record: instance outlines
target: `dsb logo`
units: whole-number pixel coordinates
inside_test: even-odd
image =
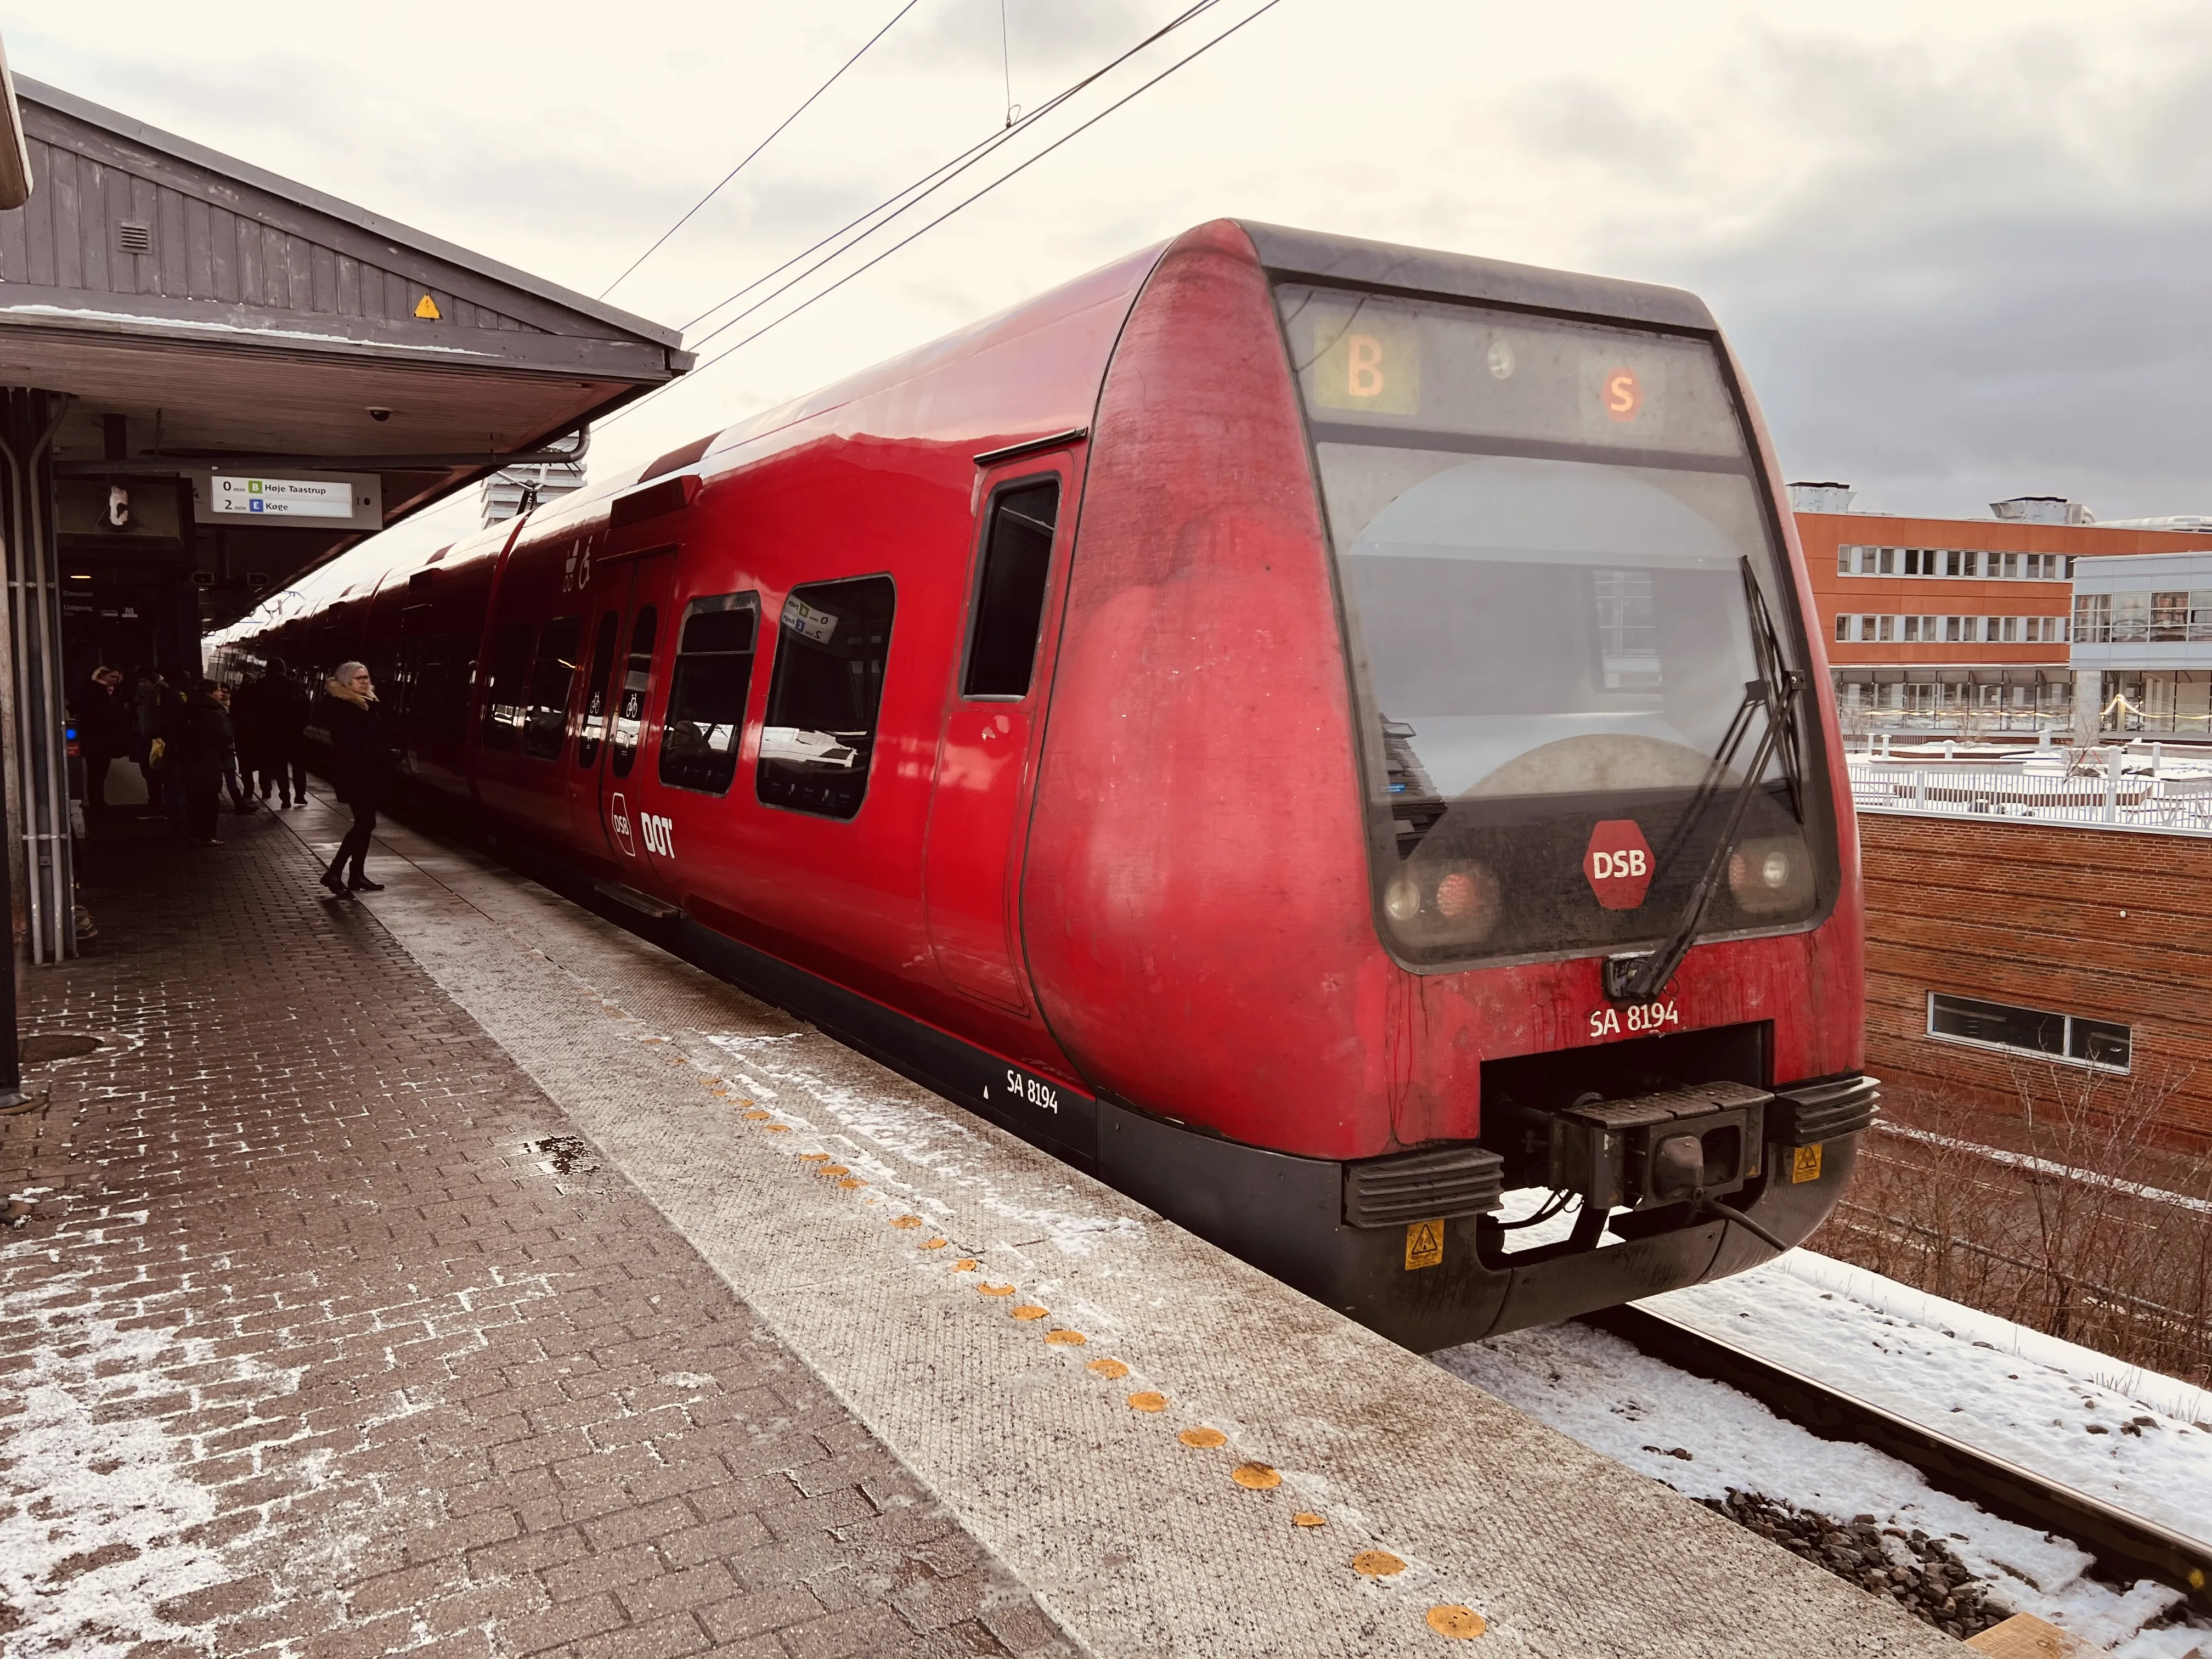
[[[1639,826],[1632,820],[1601,821],[1594,827],[1583,862],[1584,873],[1599,903],[1606,908],[1620,910],[1637,908],[1645,901],[1652,877],[1653,854]]]

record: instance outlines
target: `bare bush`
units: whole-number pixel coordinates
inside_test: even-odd
[[[2149,1072],[2125,1075],[2069,1066],[2021,1064],[2014,1072],[2021,1117],[1996,1119],[1937,1091],[1908,1087],[1891,1093],[1886,1121],[1866,1138],[1852,1186],[1813,1246],[1894,1279],[2140,1365],[2204,1385],[2212,1384],[2212,1173],[2203,1161],[2176,1159],[2154,1133],[2160,1112],[2180,1079]]]

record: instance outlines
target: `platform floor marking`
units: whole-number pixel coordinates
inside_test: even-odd
[[[393,825],[383,846],[413,863],[367,906],[863,1419],[1092,1652],[1102,1656],[1393,1655],[1443,1651],[1440,1610],[1485,1620],[1481,1652],[1554,1656],[1662,1652],[1688,1659],[1777,1654],[1931,1656],[1956,1651],[1942,1636],[1573,1443],[1237,1263],[1095,1183],[505,870]],[[862,1209],[861,1193],[807,1179],[771,1128],[835,1158],[966,1249],[961,1263],[1054,1310],[1131,1364],[1128,1382],[1094,1376],[975,1295]],[[749,1123],[636,1036],[671,1039],[700,1071],[775,1110]],[[1224,1457],[1279,1470],[1284,1491],[1250,1492],[1224,1478]],[[1218,1428],[1229,1450],[1194,1455],[1173,1437],[1192,1423]],[[1121,1403],[1132,1382],[1173,1407],[1148,1416]],[[1378,1554],[1403,1565],[1370,1577],[1353,1564]]]

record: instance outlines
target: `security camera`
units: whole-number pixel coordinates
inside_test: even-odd
[[[393,411],[390,408],[376,407],[369,407],[367,411],[372,419],[380,422],[386,422],[391,418]]]

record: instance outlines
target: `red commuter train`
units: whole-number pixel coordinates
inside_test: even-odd
[[[1847,1180],[1876,1094],[1862,1067],[1862,925],[1854,823],[1810,590],[1763,427],[1712,317],[1686,292],[1223,220],[436,554],[391,566],[372,543],[320,574],[306,613],[228,640],[231,659],[370,663],[406,752],[404,790],[459,808],[604,908],[1395,1340],[1426,1350],[1740,1271],[1812,1231]]]

